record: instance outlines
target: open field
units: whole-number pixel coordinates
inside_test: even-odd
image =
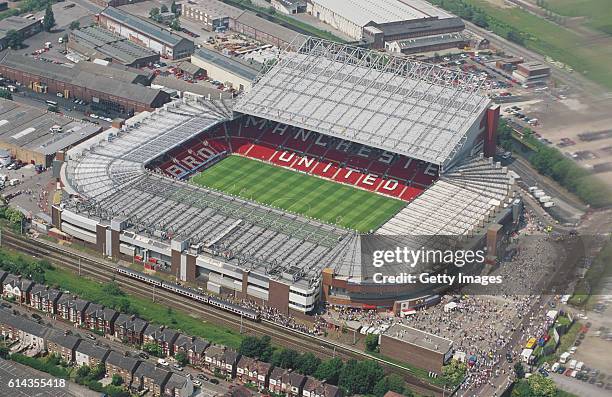
[[[314,177],[238,156],[230,156],[211,168],[197,175],[192,179],[192,183],[216,189],[240,197],[334,224],[363,232],[376,228],[389,219],[404,206],[405,202],[348,186]]]
[[[547,55],[570,66],[577,72],[609,89],[612,89],[612,70],[608,67],[612,61],[612,44],[608,41],[593,43],[590,38],[581,35],[574,31],[553,23],[516,7],[512,8],[504,8],[498,7],[486,0],[464,0],[469,4],[480,8],[490,17],[523,33],[525,46],[544,55]],[[504,34],[501,28],[499,33]],[[573,1],[567,0],[568,4]]]
[[[612,8],[609,0],[546,0],[546,8],[560,15],[570,17],[587,17],[586,25],[593,28],[608,34],[612,35]]]

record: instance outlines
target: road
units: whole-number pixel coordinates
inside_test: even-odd
[[[338,357],[345,359],[370,360],[378,362],[386,372],[396,373],[404,378],[410,388],[421,394],[441,396],[443,392],[439,387],[429,384],[412,374],[410,370],[395,364],[370,355],[352,347],[336,343],[323,338],[301,332],[266,321],[259,323],[245,321],[241,324],[240,320],[233,314],[205,305],[194,305],[192,300],[158,288],[154,290],[150,285],[121,275],[113,271],[115,265],[72,250],[41,240],[26,240],[7,230],[2,230],[1,246],[18,250],[26,254],[44,258],[50,261],[55,265],[89,277],[96,280],[106,282],[114,279],[124,291],[132,295],[150,299],[155,294],[155,301],[162,304],[193,315],[224,327],[236,330],[240,330],[251,335],[271,335],[273,343],[303,352],[309,351],[323,358]]]
[[[598,85],[583,77],[577,73],[570,73],[555,66],[547,63],[544,56],[515,43],[513,43],[499,36],[468,21],[464,21],[467,28],[483,37],[487,38],[492,46],[512,52],[516,56],[520,56],[527,60],[535,60],[549,64],[554,72],[554,76],[577,92],[594,95],[599,95],[604,94],[604,90]]]

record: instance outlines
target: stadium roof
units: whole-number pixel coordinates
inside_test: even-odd
[[[371,22],[380,23],[378,24],[393,22],[405,21],[425,18],[436,17],[441,19],[454,17],[448,13],[423,0],[379,0],[374,2],[370,0],[311,0],[316,4],[320,5],[347,19],[360,26],[364,26]]]
[[[490,99],[479,91],[483,81],[476,76],[352,46],[309,38],[294,52],[286,51],[280,55],[278,62],[260,75],[252,90],[240,97],[234,107],[235,111],[273,120],[437,164],[443,164],[458,152],[467,138],[469,129],[490,103]]]
[[[145,171],[144,165],[201,133],[228,119],[231,114],[230,103],[225,101],[183,100],[168,104],[152,113],[144,113],[126,121],[126,128],[120,131],[113,129],[68,151],[68,163],[63,172],[63,179],[67,187],[80,195],[83,202],[66,199],[66,209],[105,221],[124,220],[128,226],[126,232],[139,241],[169,252],[171,240],[188,241],[193,245],[206,246],[209,261],[223,261],[224,267],[247,268],[262,275],[288,277],[294,281],[317,279],[320,269],[336,262],[346,251],[354,235],[351,231],[197,186]]]

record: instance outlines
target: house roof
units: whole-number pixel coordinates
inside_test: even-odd
[[[13,314],[10,310],[4,308],[0,308],[0,323],[7,325],[11,327],[22,331],[28,334],[36,336],[45,338],[53,332],[51,328],[43,326],[23,316]]]
[[[274,379],[278,380],[282,379],[283,375],[285,375],[288,371],[285,369],[280,368],[278,367],[274,367],[270,375],[270,379]]]
[[[87,308],[90,302],[67,294],[63,294],[58,301],[58,305],[64,305],[72,309],[72,308],[78,311],[82,311]]]
[[[119,327],[123,327],[137,332],[142,332],[146,327],[148,323],[144,320],[138,317],[133,316],[126,314],[120,313],[115,322],[115,328]]]
[[[170,376],[171,372],[165,370],[155,366],[148,362],[142,362],[135,371],[134,376],[137,377],[147,378],[152,380],[154,384],[158,385],[161,387],[163,387]]]
[[[110,349],[90,342],[82,339],[76,349],[77,352],[100,360],[104,360],[109,353]]]
[[[306,376],[303,375],[295,372],[287,372],[289,373],[285,373],[282,377],[283,383],[287,383],[293,386],[298,387],[302,386],[306,379]]]
[[[110,364],[119,368],[127,370],[131,373],[134,373],[140,362],[141,361],[133,357],[127,356],[124,355],[115,351],[111,351],[106,360],[106,364]]]
[[[181,389],[185,387],[188,381],[187,377],[184,376],[173,372],[170,377],[167,381],[165,388],[174,389]]]
[[[173,342],[178,335],[177,331],[166,327],[162,325],[161,326],[157,325],[149,324],[144,331],[144,335],[152,338],[158,341]]]
[[[187,335],[183,334],[179,334],[178,338],[174,343],[175,345],[183,348],[186,350],[191,350],[199,354],[203,353],[210,344],[210,342],[200,338]]]
[[[48,340],[57,344],[62,347],[67,348],[71,350],[75,349],[81,340],[80,338],[74,335],[59,331],[55,331],[49,336]]]
[[[2,282],[3,286],[6,285],[12,285],[10,286],[14,288],[14,287],[18,286],[20,290],[24,291],[29,289],[35,285],[35,283],[28,279],[18,276],[12,274],[8,274],[4,280]]]

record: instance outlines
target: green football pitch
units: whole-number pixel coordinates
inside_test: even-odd
[[[378,227],[398,212],[406,203],[402,201],[334,182],[292,171],[243,157],[232,155],[192,178],[191,183],[208,187],[247,199],[333,224],[362,232],[367,232]]]

